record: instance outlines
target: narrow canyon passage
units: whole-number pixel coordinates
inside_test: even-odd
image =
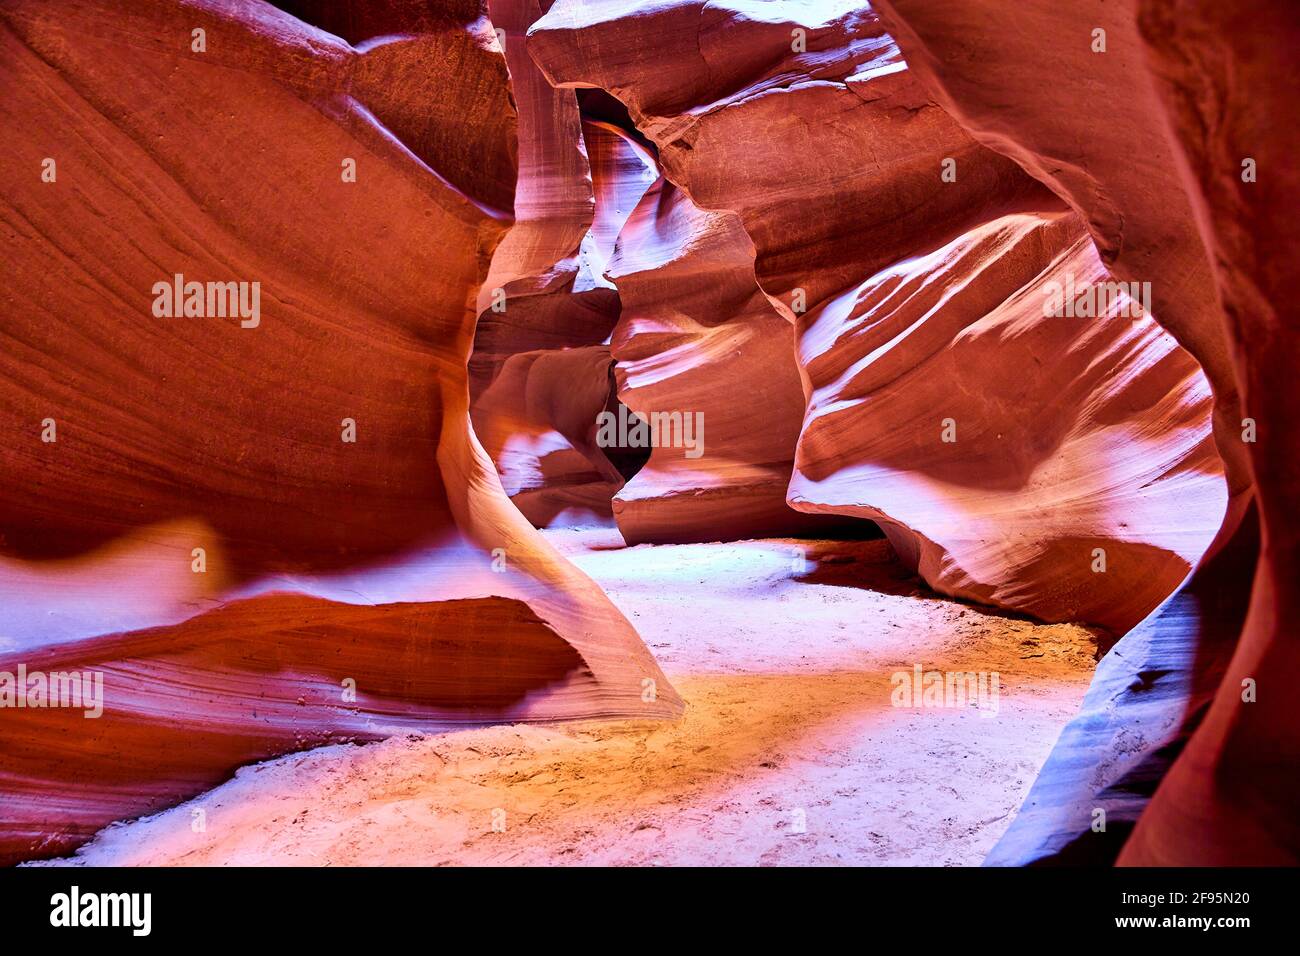
[[[1300,863],[1300,645],[1294,638],[1300,559],[1295,216],[1300,16],[1295,0],[762,0],[0,0],[0,125],[12,164],[0,202],[6,304],[0,307],[0,869],[74,864],[911,865],[1011,867],[1238,867]]]
[[[398,736],[369,746],[332,746],[241,769],[231,782],[162,814],[106,830],[72,861],[95,865],[778,864],[881,864],[978,865],[1010,823],[1064,724],[1075,714],[1093,672],[1097,633],[1076,625],[1046,625],[935,596],[896,563],[886,542],[774,539],[718,544],[624,546],[616,530],[588,528],[546,532],[548,539],[601,585],[645,639],[687,704],[686,716],[673,722],[590,722],[545,726],[511,725],[423,736]],[[917,666],[944,671],[996,670],[1001,681],[994,706],[894,707],[892,675]]]

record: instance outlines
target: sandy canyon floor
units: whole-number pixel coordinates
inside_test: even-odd
[[[604,722],[541,727],[520,725],[394,738],[366,746],[332,746],[241,769],[227,784],[167,812],[108,828],[67,863],[106,865],[773,864],[977,865],[1006,829],[1065,722],[1076,712],[1093,671],[1097,634],[1075,625],[1043,625],[935,596],[899,567],[884,541],[820,542],[785,540],[626,548],[615,530],[548,531],[550,540],[600,583],[639,630],[688,704],[686,716],[673,723]],[[997,714],[986,716],[976,707],[904,708],[891,705],[891,675],[920,664],[927,670],[998,672]]]

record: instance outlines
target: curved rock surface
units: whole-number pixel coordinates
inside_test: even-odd
[[[610,408],[614,365],[607,346],[527,351],[506,357],[493,381],[472,406],[475,431],[499,472],[507,495],[534,526],[547,527],[571,511],[576,518],[586,515],[609,515],[611,498],[625,485],[623,476],[597,439],[598,416]]]
[[[648,461],[614,498],[613,508],[621,533],[628,543],[730,540],[775,535],[810,534],[845,522],[799,514],[785,500],[804,408],[803,389],[795,359],[793,331],[758,288],[753,272],[753,247],[735,214],[703,211],[672,183],[662,180],[647,192],[621,232],[609,275],[619,286],[623,309],[611,341],[621,401],[650,424],[665,420],[667,441],[652,449]]]
[[[638,128],[657,146],[665,175],[704,209],[737,212],[755,246],[758,282],[789,318],[930,242],[948,239],[992,213],[1051,200],[1047,193],[1005,159],[980,147],[927,98],[869,6],[853,2],[706,3],[701,0],[670,0],[649,4],[612,0],[560,0],[530,29],[531,50],[548,76],[561,86],[598,86],[624,101]],[[935,189],[944,157],[956,162],[957,180]]]
[[[1242,414],[1209,257],[1195,225],[1195,212],[1176,171],[1175,154],[1138,35],[1135,0],[1108,3],[1098,0],[1062,5],[1043,0],[991,8],[971,1],[950,5],[920,0],[881,0],[876,5],[927,91],[983,144],[1007,156],[1069,203],[1083,218],[1106,266],[1121,282],[1150,282],[1153,312],[1200,363],[1216,394],[1215,423],[1234,501],[1234,521],[1241,516],[1248,479],[1240,435]],[[1093,122],[1091,111],[1100,96],[1106,104],[1105,123]],[[1096,30],[1103,31],[1104,52],[1094,52]]]
[[[590,165],[590,175],[579,177],[591,202],[586,229],[558,263],[549,258],[558,250],[534,244],[528,262],[510,265],[510,247],[498,251],[489,283],[500,281],[510,267],[527,271],[505,287],[480,316],[471,361],[472,414],[476,432],[498,469],[510,498],[536,526],[611,517],[611,497],[624,485],[623,471],[634,467],[618,449],[596,445],[597,416],[616,405],[609,341],[620,311],[619,293],[604,274],[622,225],[655,175],[653,158],[621,130],[605,122],[583,120],[578,126],[577,149]],[[545,193],[552,170],[546,159],[561,147],[562,134],[555,133],[547,143],[524,151],[528,193]],[[524,220],[513,228],[549,237],[556,227],[549,213]],[[579,110],[572,93],[550,91],[570,99],[563,104],[566,116]],[[521,108],[534,111],[538,104],[521,101]],[[578,234],[561,222],[562,232]],[[529,280],[539,287],[529,292]]]
[[[585,120],[574,92],[553,89],[530,58],[525,31],[542,12],[536,0],[493,0],[489,10],[509,67],[512,93],[519,112],[519,177],[515,206],[516,222],[497,249],[478,301],[479,315],[470,365],[474,424],[516,505],[539,527],[568,520],[610,519],[610,498],[624,483],[615,461],[595,444],[596,417],[613,398],[608,341],[621,307],[617,291],[604,274],[619,228],[655,176],[653,158],[620,130],[605,122]]]
[[[997,219],[926,255],[915,255],[807,314],[801,341],[803,363],[813,388],[790,492],[793,504],[808,510],[857,513],[881,523],[894,545],[938,591],[1032,613],[1048,621],[1086,620],[1122,633],[1142,619],[1181,583],[1212,540],[1227,503],[1222,472],[1209,437],[1210,393],[1196,363],[1148,316],[1128,317],[1123,297],[1100,318],[1043,317],[1049,284],[1069,275],[1081,286],[1109,281],[1073,215],[1012,215]]]
[[[1211,254],[1244,410],[1260,431],[1255,441],[1246,443],[1260,518],[1260,558],[1242,637],[1204,721],[1156,794],[1121,858],[1121,863],[1143,865],[1271,863],[1293,865],[1300,860],[1300,827],[1294,810],[1300,800],[1300,725],[1295,698],[1287,691],[1300,676],[1300,651],[1294,638],[1300,576],[1300,443],[1292,424],[1300,419],[1300,396],[1293,385],[1300,344],[1294,294],[1300,257],[1300,231],[1291,212],[1300,189],[1300,171],[1294,161],[1300,138],[1294,123],[1280,122],[1300,96],[1296,52],[1300,47],[1300,10],[1285,3],[1250,2],[1229,8],[1213,3],[1142,0],[1138,22],[1201,235]],[[1247,700],[1248,686],[1273,689]]]
[[[994,856],[1000,862],[1078,858],[1096,806],[1108,806],[1124,836],[1192,732],[1192,754],[1177,763],[1122,858],[1131,862],[1244,862],[1294,857],[1294,824],[1281,818],[1297,796],[1280,781],[1299,753],[1283,703],[1242,708],[1241,688],[1268,664],[1273,674],[1293,674],[1297,659],[1274,636],[1293,598],[1274,582],[1295,579],[1295,455],[1289,439],[1243,443],[1244,428],[1295,416],[1285,381],[1295,346],[1274,303],[1287,301],[1285,255],[1295,236],[1275,220],[1296,182],[1267,117],[1285,112],[1287,53],[1296,18],[1267,3],[1236,16],[1208,4],[1168,2],[998,5],[885,0],[879,11],[907,58],[906,68],[873,12],[809,6],[661,3],[637,12],[615,1],[584,10],[561,0],[534,29],[535,49],[555,81],[611,89],[659,148],[666,173],[704,207],[736,210],[758,249],[757,274],[764,290],[799,321],[811,404],[791,491],[795,505],[873,517],[936,588],[1053,617],[1082,615],[1123,632],[1161,602],[1187,571],[1230,541],[1251,496],[1252,473],[1266,475],[1260,512],[1265,553],[1241,650],[1227,664],[1248,578],[1220,563],[1200,567],[1177,595],[1108,657],[1086,710],[1043,770],[1044,817],[1029,808]],[[1013,160],[1078,213],[1098,253],[1078,245],[1040,274],[1020,254],[961,266],[961,254],[1006,215],[1051,213],[1053,205],[987,156],[990,150]],[[1026,299],[1068,278],[1149,283],[1149,307],[1139,323],[1045,324]],[[955,401],[972,416],[984,452],[971,458],[935,441],[945,416],[936,407]],[[972,365],[955,368],[957,354],[1006,378],[945,394],[924,368],[969,381]],[[957,185],[979,179],[967,200],[914,174],[954,158]],[[1268,185],[1242,183],[1243,161],[1273,151]],[[1231,764],[1269,782],[1262,798],[1221,769]],[[866,172],[903,143],[889,176],[872,185]],[[1107,552],[1107,577],[1083,569],[1094,547]],[[1092,841],[1087,852],[1113,860],[1123,840]],[[747,125],[766,130],[762,150],[738,133]],[[806,53],[788,45],[793,25],[805,26]],[[1196,831],[1210,819],[1228,836],[1210,841]],[[869,253],[854,255],[848,236],[870,237]],[[1205,722],[1208,687],[1227,675]],[[1150,321],[1154,318],[1188,350],[1202,371]],[[644,37],[641,44],[615,45],[620,30]],[[1139,741],[1125,729],[1139,719],[1149,727]],[[1106,51],[1093,53],[1094,30],[1104,30]],[[807,295],[808,317],[799,317],[795,293]],[[1211,407],[1215,444],[1205,442]],[[812,173],[794,167],[815,154]],[[939,256],[930,272],[917,260]]]
[[[473,359],[474,422],[515,503],[539,526],[612,513],[629,543],[728,539],[809,531],[835,523],[796,513],[784,501],[803,402],[789,330],[758,289],[753,274],[753,246],[733,215],[701,213],[681,192],[645,191],[657,180],[657,158],[619,122],[630,122],[614,102],[581,103],[573,91],[552,89],[525,54],[537,40],[518,31],[537,15],[536,5],[498,3],[493,16],[507,28],[507,55],[517,86],[522,132],[519,223],[501,245],[486,288],[501,288],[505,302],[481,312]],[[605,408],[629,421],[619,402],[643,414],[686,415],[709,431],[688,458],[676,444],[653,448],[595,443],[596,416]],[[618,401],[602,401],[598,345],[605,345],[606,367],[617,362]],[[727,382],[749,375],[761,383],[748,404],[736,403]],[[553,427],[552,412],[562,407],[566,427]],[[637,472],[626,489],[621,474]]]
[[[666,176],[706,210],[733,210],[754,242],[759,287],[797,327],[798,353],[809,404],[788,499],[797,510],[871,518],[885,528],[900,555],[936,589],[1057,620],[1082,618],[1123,631],[1137,622],[1175,589],[1211,541],[1223,512],[1223,481],[1207,433],[1210,399],[1195,363],[1146,317],[1097,323],[1045,315],[1045,286],[1110,281],[1056,197],[1004,157],[982,146],[928,98],[872,9],[855,4],[665,2],[651,5],[559,1],[529,30],[534,56],[557,84],[602,86],[625,102],[639,129],[657,145]],[[1197,522],[1186,523],[1182,500],[1197,502]],[[947,419],[955,422],[956,442],[941,441]],[[1107,571],[1093,569],[1101,548]],[[765,130],[756,149],[752,129]]]
[[[65,853],[106,823],[158,810],[215,785],[241,765],[319,744],[490,722],[678,715],[684,706],[627,620],[532,528],[611,516],[632,545],[882,528],[896,553],[938,591],[1050,620],[1099,623],[1119,637],[989,864],[1256,864],[1300,861],[1300,726],[1287,686],[1300,675],[1300,650],[1285,632],[1299,609],[1297,337],[1290,299],[1300,240],[1287,214],[1300,185],[1293,123],[1300,15],[1284,3],[1195,0],[1029,0],[1009,6],[969,0],[652,0],[285,0],[278,4],[11,0],[0,8],[0,120],[17,174],[0,202],[0,241],[8,268],[0,379],[0,863]],[[631,410],[675,429],[649,449],[601,430]],[[96,697],[51,703],[26,692],[29,674],[58,693],[84,674]]]
[[[147,813],[217,783],[240,764],[329,740],[371,738],[405,727],[602,715],[671,716],[682,706],[628,622],[585,576],[557,555],[510,504],[469,426],[467,368],[476,296],[507,221],[483,200],[503,196],[499,168],[465,169],[461,185],[430,166],[436,135],[416,153],[377,118],[384,106],[360,101],[353,79],[365,52],[265,5],[67,4],[8,3],[0,14],[0,62],[6,90],[0,117],[20,178],[0,206],[9,276],[0,408],[0,548],[0,671],[100,673],[106,710],[95,720],[76,709],[5,709],[0,751],[0,861],[63,853],[111,820]],[[247,315],[158,315],[156,284],[181,274],[187,282],[245,282]],[[453,72],[477,63],[476,79],[448,76],[452,87],[480,91],[462,115],[496,112],[509,97],[499,60],[477,54],[443,60]],[[506,125],[467,134],[500,140]],[[206,50],[192,48],[195,28],[205,29]],[[341,174],[355,160],[355,182]]]
[[[1251,690],[1265,679],[1286,684],[1300,672],[1300,655],[1281,632],[1294,609],[1294,589],[1280,583],[1297,580],[1296,443],[1288,431],[1260,439],[1256,430],[1294,417],[1296,399],[1289,383],[1298,347],[1280,303],[1288,302],[1297,237],[1293,224],[1278,214],[1298,185],[1291,152],[1295,129],[1275,126],[1273,118],[1296,94],[1294,52],[1300,18],[1285,4],[1254,3],[1228,11],[1218,4],[1156,0],[1069,5],[1038,2],[991,10],[984,4],[881,0],[882,14],[929,89],[983,142],[1015,159],[1084,215],[1103,258],[1118,275],[1150,280],[1156,315],[1200,362],[1215,390],[1215,432],[1232,495],[1220,542],[1232,541],[1253,492],[1260,512],[1260,556],[1241,639],[1202,723],[1202,697],[1178,687],[1164,696],[1163,724],[1178,731],[1142,742],[1145,773],[1174,761],[1120,857],[1120,862],[1173,864],[1294,863],[1300,856],[1294,767],[1300,755],[1293,705],[1284,694],[1266,703]],[[1153,621],[1152,628],[1181,631],[1175,639],[1135,646],[1120,661],[1142,661],[1147,674],[1185,671],[1187,648],[1205,643],[1192,670],[1197,683],[1216,677],[1224,653],[1215,624],[1175,613]],[[1094,775],[1091,762],[1072,759],[1079,741],[1067,738],[1044,770],[1061,776],[1051,785],[1089,800],[1098,784],[1139,791],[1141,783]],[[1109,105],[1106,124],[1091,123],[1090,110],[1100,97]],[[1208,571],[1203,567],[1188,585],[1194,603]],[[1275,174],[1266,182],[1254,172],[1267,164]],[[1085,745],[1106,754],[1105,738]]]
[[[984,861],[987,866],[1114,865],[1152,796],[1191,733],[1200,724],[1224,676],[1236,646],[1249,603],[1258,543],[1257,521],[1252,509],[1238,526],[1232,540],[1199,567],[1184,585],[1150,616],[1123,637],[1101,660],[1078,715],[1065,727],[1014,820]]]

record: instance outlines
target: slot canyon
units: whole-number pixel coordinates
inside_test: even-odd
[[[0,864],[29,870],[84,866],[1292,866],[1300,862],[1300,517],[1300,326],[1288,284],[1299,268],[1300,5],[1269,0],[0,0],[4,298],[0,336]]]

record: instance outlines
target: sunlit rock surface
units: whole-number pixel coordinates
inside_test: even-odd
[[[0,13],[1,124],[18,176],[3,198],[8,300],[0,365],[0,486],[0,670],[102,672],[106,710],[93,721],[74,708],[6,710],[0,742],[0,860],[64,852],[110,821],[153,811],[220,782],[241,764],[333,739],[380,738],[398,729],[577,716],[671,716],[682,705],[629,624],[586,577],[553,552],[510,503],[469,426],[467,366],[476,298],[509,219],[490,203],[510,197],[499,162],[456,163],[444,146],[494,156],[513,131],[506,72],[479,10],[444,42],[465,55],[431,60],[446,75],[420,81],[386,105],[354,81],[369,53],[265,5],[7,3]],[[158,317],[152,287],[178,274],[191,281],[258,281],[261,297],[255,326],[223,317]],[[455,102],[463,139],[420,126],[418,154],[377,117],[390,107],[397,118],[439,82]],[[44,157],[57,159],[55,182],[39,179]],[[192,28],[206,30],[206,52],[192,51]],[[355,160],[355,183],[344,178],[345,159]]]
[[[179,803],[251,762],[331,741],[502,721],[675,716],[683,706],[630,624],[533,526],[611,524],[629,544],[884,532],[894,553],[938,592],[1044,619],[1104,626],[1117,641],[989,864],[1291,862],[1300,857],[1300,729],[1287,688],[1300,666],[1286,623],[1295,619],[1297,461],[1293,274],[1294,123],[1300,15],[1281,3],[1184,0],[773,2],[678,0],[455,0],[263,4],[12,0],[0,8],[1,124],[18,174],[1,202],[9,283],[0,368],[0,671],[93,671],[104,677],[104,715],[39,708],[6,711],[0,742],[0,862],[64,853],[106,823]],[[251,314],[160,314],[155,283],[256,282]],[[632,412],[652,422],[653,448],[626,435]]]
[[[794,349],[794,330],[760,291],[753,275],[753,247],[734,213],[702,211],[672,182],[662,181],[648,191],[622,231],[609,274],[618,285],[624,306],[612,342],[621,400],[653,426],[660,422],[663,444],[651,449],[648,461],[615,497],[613,507],[620,531],[629,543],[712,541],[827,531],[837,522],[799,513],[785,503],[805,402]]]
[[[1097,319],[1043,316],[1044,287],[1057,276],[1072,275],[1080,285],[1109,281],[1074,216],[1062,213],[998,218],[927,255],[912,257],[809,313],[800,345],[813,389],[791,489],[791,502],[814,511],[853,511],[880,522],[899,552],[910,555],[923,577],[940,591],[1030,613],[1045,620],[1088,620],[1122,633],[1143,618],[1180,583],[1211,541],[1227,497],[1209,435],[1210,393],[1194,361],[1149,317],[1123,314],[1133,304],[1122,298]]]
[[[1284,687],[1300,673],[1300,655],[1284,633],[1294,605],[1297,564],[1294,502],[1298,491],[1296,440],[1280,423],[1294,419],[1296,337],[1287,316],[1297,234],[1283,197],[1295,195],[1294,126],[1273,121],[1297,93],[1295,54],[1300,15],[1286,4],[1251,3],[1228,10],[1219,4],[1158,0],[1066,5],[1039,1],[992,9],[987,4],[881,0],[882,15],[929,91],[975,135],[1047,184],[1084,217],[1105,263],[1120,277],[1151,282],[1155,315],[1200,362],[1215,392],[1215,434],[1232,495],[1220,539],[1251,561],[1241,522],[1252,493],[1259,509],[1260,555],[1242,636],[1211,705],[1186,690],[1164,693],[1163,725],[1178,731],[1141,740],[1147,777],[1167,774],[1122,854],[1120,862],[1182,864],[1295,862],[1300,856],[1300,832],[1294,818],[1300,739],[1289,694],[1267,700],[1254,689],[1266,681]],[[1175,604],[1133,637],[1142,642],[1126,654],[1134,683],[1169,673],[1186,688],[1202,684],[1223,664],[1222,631],[1241,616],[1231,596],[1218,615],[1180,614]],[[1070,755],[1079,742],[1067,739],[1043,770],[1057,789],[1084,795],[1100,785],[1137,791],[1142,784],[1092,772],[1097,763]],[[1207,563],[1187,585],[1193,605],[1225,575]],[[1032,841],[1017,847],[1014,829],[1001,848],[1020,856],[1039,853]],[[1221,583],[1227,596],[1241,587],[1239,567]],[[1087,826],[1076,818],[1061,822],[1066,836]],[[1149,643],[1150,628],[1165,632],[1160,646]],[[1095,122],[1097,102],[1107,103],[1103,122]],[[1116,718],[1136,722],[1137,710]]]
[[[640,130],[657,144],[665,175],[704,209],[734,211],[755,245],[758,284],[794,326],[808,406],[788,498],[795,509],[879,521],[899,553],[936,589],[1055,620],[1082,619],[1124,630],[1168,596],[1207,547],[1223,514],[1223,479],[1208,436],[1209,392],[1195,362],[1136,305],[1117,317],[1047,316],[1047,286],[1110,282],[1076,219],[1062,216],[1060,201],[1007,158],[981,146],[925,94],[872,10],[858,5],[779,3],[761,5],[572,3],[561,0],[529,31],[535,58],[558,84],[601,86],[623,99]],[[758,143],[744,129],[764,130]]]

